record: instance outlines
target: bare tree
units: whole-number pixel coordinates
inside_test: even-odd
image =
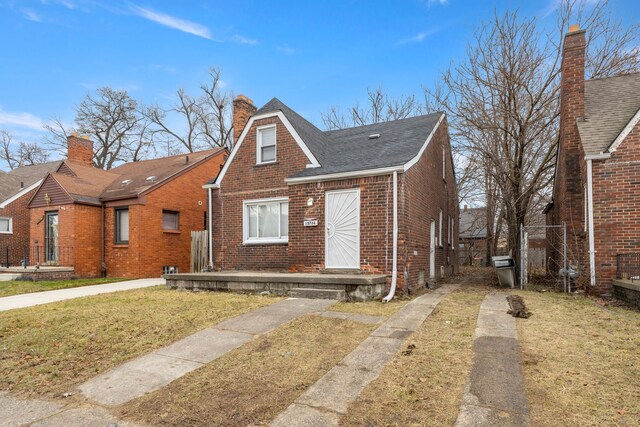
[[[417,101],[414,95],[403,95],[397,98],[389,97],[381,87],[374,89],[367,89],[367,102],[363,105],[357,104],[349,109],[347,114],[343,113],[339,107],[332,107],[327,112],[322,114],[322,119],[325,126],[329,130],[355,126],[359,126],[406,118],[421,114],[425,111],[424,105]]]
[[[17,143],[13,143],[13,135],[6,130],[0,130],[0,160],[4,160],[10,169],[12,170],[22,165],[26,166],[44,163],[48,160],[49,154],[46,149],[34,142],[25,142],[21,141]]]
[[[169,151],[186,150],[190,152],[216,147],[223,147],[232,148],[233,138],[232,140],[231,95],[222,91],[220,70],[212,67],[209,72],[210,80],[200,86],[202,93],[200,97],[196,97],[189,94],[183,89],[179,89],[176,93],[176,101],[168,109],[157,105],[142,107],[141,112],[153,125],[151,131],[156,142],[161,142],[167,145]],[[176,121],[180,122],[182,126],[176,127],[172,124]]]
[[[97,168],[110,169],[120,162],[139,160],[144,152],[151,148],[151,144],[145,140],[142,133],[145,128],[142,117],[138,114],[137,103],[125,90],[116,90],[109,87],[101,87],[93,94],[87,94],[85,98],[76,108],[76,113],[74,130],[79,133],[89,135],[94,143],[94,163]],[[53,146],[66,153],[66,138],[71,130],[66,128],[59,119],[54,119],[52,123],[44,127],[50,132],[50,140]]]

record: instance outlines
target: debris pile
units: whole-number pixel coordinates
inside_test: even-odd
[[[525,305],[522,297],[518,295],[510,295],[506,297],[509,304],[510,308],[507,313],[512,315],[514,317],[524,318],[528,318],[533,314],[528,311]]]

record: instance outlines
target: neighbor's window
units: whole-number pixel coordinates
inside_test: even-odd
[[[179,229],[179,212],[175,211],[163,210],[162,224],[163,230],[178,231]]]
[[[442,209],[440,209],[439,216],[439,231],[438,236],[439,246],[442,247],[443,245],[442,231],[443,225],[443,213]]]
[[[269,125],[267,126],[259,127],[257,131],[257,164],[272,162],[276,160],[276,125]]]
[[[243,205],[244,209],[244,243],[284,243],[288,241],[288,198],[280,198],[278,199],[271,199],[251,201],[245,201]]]
[[[7,217],[4,217],[0,218],[0,234],[12,234],[12,218]]]
[[[115,242],[118,244],[125,244],[129,242],[129,212],[128,208],[119,208],[115,210]]]

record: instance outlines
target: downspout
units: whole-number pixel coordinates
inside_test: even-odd
[[[106,274],[107,270],[106,268],[105,251],[105,207],[103,202],[101,209],[101,264],[101,275],[106,278]]]
[[[389,293],[383,300],[383,302],[389,302],[394,297],[396,289],[397,275],[397,254],[398,232],[398,207],[397,184],[397,171],[393,171],[393,240],[392,245],[393,245],[392,268],[392,276],[391,285]]]
[[[212,188],[208,188],[208,237],[209,243],[208,247],[209,257],[209,270],[212,271],[213,269],[213,241],[212,218],[213,218],[212,211],[213,204],[212,201]]]
[[[588,203],[588,223],[589,245],[590,276],[590,286],[594,288],[596,284],[595,261],[595,253],[594,230],[594,219],[593,198],[592,159],[587,159],[587,181]]]

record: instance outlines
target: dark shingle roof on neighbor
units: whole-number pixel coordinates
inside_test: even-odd
[[[281,111],[319,162],[322,167],[308,168],[291,176],[294,177],[309,177],[337,173],[376,169],[404,165],[418,154],[425,141],[444,113],[436,113],[369,125],[330,131],[322,131],[316,127],[275,97],[254,114],[258,115]],[[369,135],[380,134],[378,138],[370,139]]]
[[[487,237],[486,218],[486,207],[481,207],[479,208],[467,208],[460,211],[459,220],[459,237],[462,239],[469,239],[471,238],[482,239]]]
[[[631,74],[585,81],[585,118],[577,123],[581,141],[586,155],[604,153],[618,136],[640,108],[640,72]]]
[[[0,202],[3,202],[18,193],[22,190],[36,183],[46,177],[47,174],[56,170],[63,161],[53,161],[51,162],[29,166],[21,166],[6,173],[0,174]]]

